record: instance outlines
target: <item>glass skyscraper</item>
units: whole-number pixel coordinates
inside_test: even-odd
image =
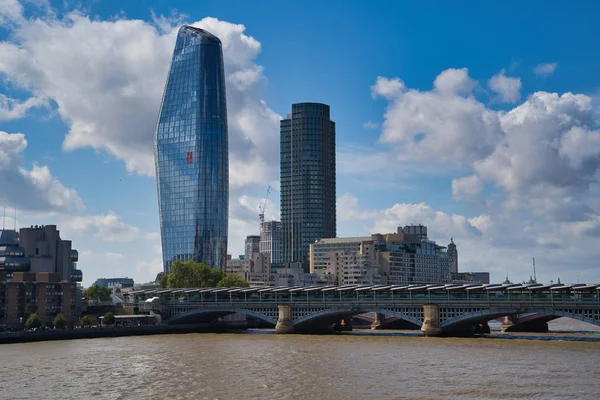
[[[336,238],[336,163],[335,140],[335,123],[330,120],[330,107],[324,104],[314,103],[292,104],[292,113],[280,122],[280,172],[281,186],[282,262],[308,262],[309,244],[320,238]]]
[[[183,26],[179,30],[160,110],[155,136],[155,158],[159,205],[164,272],[169,272],[171,263],[176,260],[203,262],[210,266],[223,269],[227,259],[228,213],[228,133],[224,68],[221,42],[217,37],[206,31],[195,27]]]

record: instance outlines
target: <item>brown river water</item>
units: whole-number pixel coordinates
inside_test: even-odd
[[[551,334],[494,334],[486,338],[426,338],[410,331],[359,331],[349,334],[327,335],[280,335],[260,330],[234,334],[182,334],[13,344],[0,346],[0,399],[368,399],[600,399],[600,328],[575,321],[561,319],[550,323]]]

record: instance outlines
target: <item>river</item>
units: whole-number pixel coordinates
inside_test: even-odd
[[[591,325],[562,319],[550,323],[552,334],[494,334],[487,338],[425,338],[410,332],[366,331],[335,335],[280,335],[260,330],[234,334],[188,334],[61,341],[0,345],[0,398],[5,399],[259,399],[590,399],[600,399],[600,329]]]

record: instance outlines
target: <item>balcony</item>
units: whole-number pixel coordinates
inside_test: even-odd
[[[71,270],[70,281],[73,282],[82,282],[83,276],[82,271],[78,269],[73,269]]]

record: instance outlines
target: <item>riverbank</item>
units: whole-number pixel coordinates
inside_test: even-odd
[[[131,327],[106,327],[53,330],[30,332],[31,331],[4,332],[0,333],[0,344],[20,343],[63,340],[84,339],[117,337],[132,336],[142,336],[166,334],[207,333],[222,333],[242,330],[246,329],[246,325],[233,325],[230,323],[206,323],[204,324],[174,325],[162,325]]]

